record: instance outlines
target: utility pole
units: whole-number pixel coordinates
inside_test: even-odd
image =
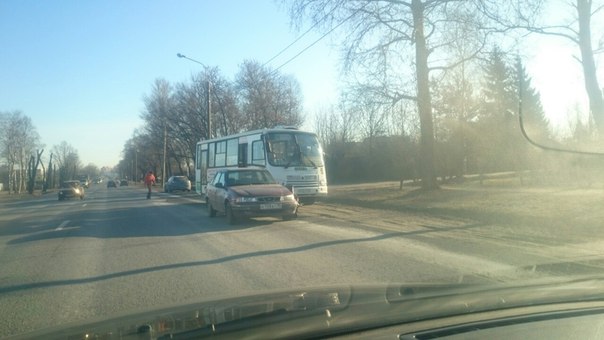
[[[209,79],[208,78],[207,85],[207,110],[208,130],[208,139],[212,139],[212,133],[211,114],[211,83]]]
[[[164,120],[164,132],[163,151],[162,171],[162,189],[163,187],[165,182],[166,166],[167,137],[167,131],[165,119]]]
[[[134,179],[137,184],[139,182],[138,173],[138,149],[136,149],[135,152],[135,171],[134,175],[135,177]]]

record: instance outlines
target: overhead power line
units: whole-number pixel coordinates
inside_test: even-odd
[[[316,40],[307,46],[298,53],[279,66],[273,70],[273,73],[277,71],[298,57],[313,46],[342,25],[353,17],[367,6],[370,3],[368,2],[358,9],[349,16],[340,22],[335,26]],[[320,20],[316,23],[293,42],[283,49],[276,55],[264,64],[262,65],[264,66],[273,60],[298,41],[311,30],[315,28],[319,23],[323,21],[336,10],[337,7],[334,8]]]
[[[307,34],[316,27],[322,22],[330,15],[334,12],[337,7],[337,6],[324,16],[301,35],[292,42],[263,64],[262,67],[266,66],[268,64],[275,59],[292,46],[299,41]]]

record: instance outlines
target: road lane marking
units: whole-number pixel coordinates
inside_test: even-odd
[[[70,221],[68,220],[66,220],[62,222],[59,226],[60,227],[58,227],[54,230],[57,231],[63,230],[63,229]]]

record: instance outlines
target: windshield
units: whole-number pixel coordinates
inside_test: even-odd
[[[79,187],[80,183],[78,182],[72,181],[68,181],[70,182],[64,182],[62,185],[63,188],[66,188]]]
[[[226,182],[227,186],[255,185],[268,184],[274,184],[275,181],[268,171],[247,171],[231,171],[226,174]]]
[[[323,162],[322,151],[317,137],[311,134],[291,133],[268,133],[265,138],[269,157],[269,161],[272,165],[289,167],[294,166],[314,167],[323,166]]]
[[[338,312],[357,313],[346,325],[354,333],[358,321],[400,322],[395,313],[385,317],[367,301],[377,299],[412,322],[438,319],[445,314],[467,312],[470,318],[489,308],[511,314],[521,302],[557,305],[556,297],[531,288],[536,281],[544,286],[604,278],[604,0],[527,1],[467,0],[245,0],[215,1],[117,0],[89,1],[0,0],[0,339],[29,332],[210,301],[209,308],[194,309],[185,318],[156,324],[141,323],[130,333],[161,339],[172,325],[203,325],[210,334],[225,325],[244,333],[249,323],[230,323],[245,316],[268,314],[275,319],[265,333],[242,334],[261,339],[278,337],[272,326],[303,332],[311,323],[328,331],[343,320]],[[604,290],[594,284],[588,297],[604,311]],[[560,297],[581,296],[576,289],[560,289]],[[505,295],[489,296],[494,286],[506,286]],[[172,320],[165,313],[149,320]],[[250,297],[258,294],[269,301],[261,302]],[[304,338],[290,332],[281,338]],[[522,294],[510,293],[522,286]]]

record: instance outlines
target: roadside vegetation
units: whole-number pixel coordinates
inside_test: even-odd
[[[321,204],[303,210],[302,215],[332,216],[352,223],[383,224],[387,228],[398,225],[419,226],[427,228],[438,228],[441,220],[443,226],[458,225],[474,225],[483,227],[491,231],[484,236],[491,237],[491,232],[498,234],[504,229],[511,242],[531,242],[531,235],[549,235],[549,240],[552,244],[574,242],[587,242],[600,232],[604,218],[604,210],[592,208],[601,204],[604,187],[604,180],[587,180],[583,178],[597,178],[589,173],[571,180],[567,177],[561,178],[554,174],[537,173],[527,174],[522,179],[515,173],[502,173],[483,177],[482,184],[477,175],[462,183],[440,184],[440,190],[426,191],[411,183],[405,184],[401,190],[397,181],[331,186],[329,197]],[[559,239],[560,235],[573,236],[573,240]],[[389,224],[383,221],[397,221]]]

